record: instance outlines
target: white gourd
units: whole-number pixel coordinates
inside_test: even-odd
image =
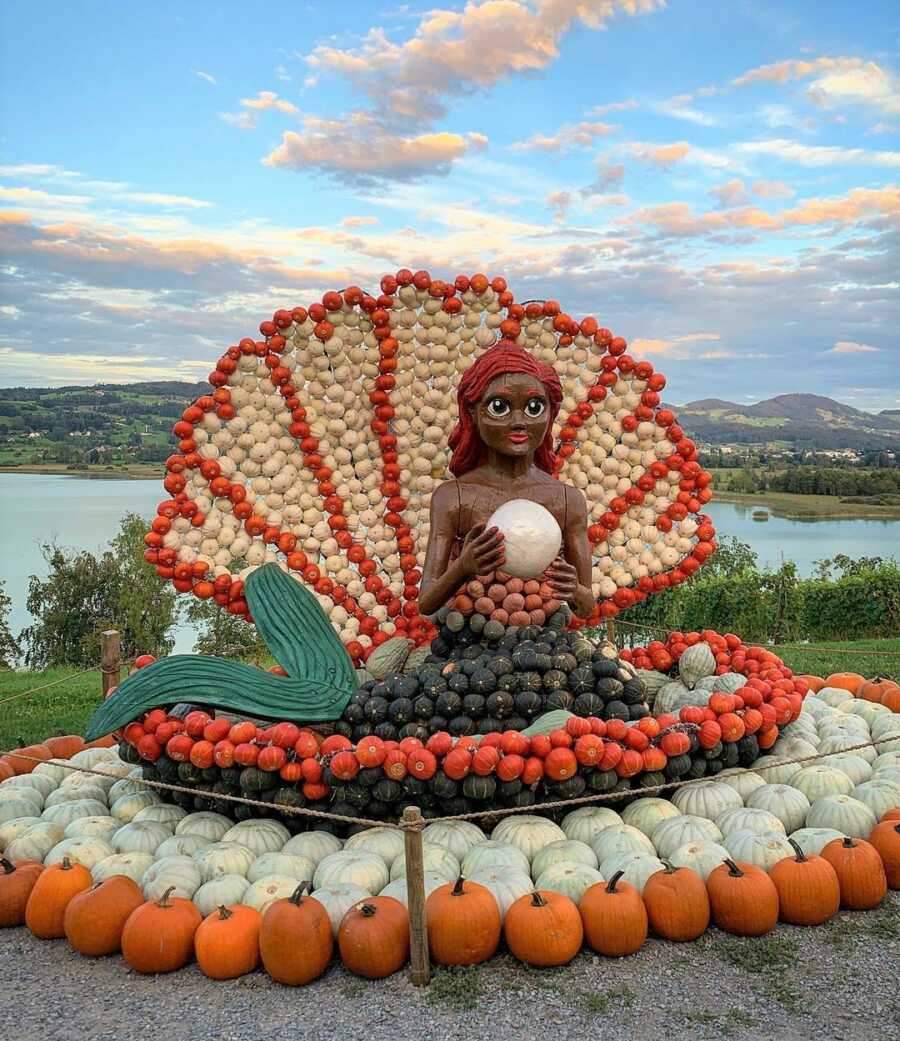
[[[239,843],[219,841],[193,854],[194,859],[200,868],[203,882],[207,882],[219,876],[229,874],[237,874],[245,877],[256,857],[252,851]]]
[[[633,884],[641,894],[650,876],[665,868],[664,863],[654,855],[645,853],[624,853],[605,859],[600,867],[600,874],[604,880],[611,880],[614,875],[621,871],[623,880]]]
[[[317,830],[312,830],[295,835],[289,839],[282,849],[282,852],[296,853],[307,857],[317,865],[324,857],[341,849],[343,844],[340,839],[328,832]]]
[[[710,840],[699,840],[686,843],[680,846],[666,859],[674,867],[684,867],[689,868],[706,880],[711,872],[730,856],[727,847],[721,843]]]
[[[257,909],[263,916],[268,908],[277,900],[290,898],[302,883],[292,877],[274,874],[265,876],[250,884],[244,892],[241,899],[242,904]]]
[[[752,791],[766,783],[765,779],[759,773],[740,768],[733,768],[719,772],[716,780],[733,788],[745,803]]]
[[[87,836],[79,836],[72,838],[64,838],[48,852],[44,860],[46,866],[61,863],[64,858],[68,858],[72,863],[78,863],[90,870],[102,860],[112,855],[115,851],[109,843],[99,838]]]
[[[389,882],[377,895],[392,897],[408,908],[407,886],[405,876]],[[424,885],[426,900],[431,893],[442,886],[448,884],[448,880],[439,875],[432,872],[424,872]],[[371,895],[365,892],[363,898]]]
[[[389,883],[389,870],[383,859],[377,853],[361,850],[356,851],[345,849],[327,856],[317,865],[314,880],[315,889],[336,883],[349,883],[362,886],[372,895],[378,894]]]
[[[531,864],[531,874],[535,879],[555,865],[561,863],[569,863],[582,864],[594,869],[598,867],[597,857],[592,848],[586,843],[576,840],[559,840],[544,847],[537,852]]]
[[[700,781],[695,784],[688,785],[676,791],[672,801],[682,813],[702,817],[714,821],[724,810],[743,806],[743,799],[731,786],[715,781]]]
[[[44,809],[70,802],[86,799],[95,800],[102,804],[106,805],[106,794],[104,790],[96,785],[89,784],[70,788],[58,788],[49,795],[44,802]]]
[[[876,773],[873,773],[871,780],[888,780],[895,784],[900,785],[900,765],[887,765]]]
[[[766,784],[789,784],[791,778],[802,768],[800,764],[793,764],[778,756],[767,755],[761,757],[754,763],[753,771],[761,777]]]
[[[850,794],[853,790],[853,783],[847,775],[837,768],[821,764],[814,764],[802,768],[791,780],[791,786],[801,791],[811,803],[822,796],[837,794]]]
[[[900,809],[900,783],[896,783],[890,779],[882,776],[862,783],[851,790],[852,797],[864,803],[874,814],[879,820],[888,811],[894,809]]]
[[[834,839],[840,839],[844,837],[842,833],[832,828],[805,827],[794,831],[789,837],[796,842],[807,856],[812,854],[820,855],[823,848]]]
[[[111,804],[109,812],[114,817],[125,823],[129,823],[144,808],[155,804],[161,801],[154,792],[144,791],[121,797]]]
[[[812,696],[833,708],[838,708],[850,698],[848,691],[842,688],[827,687],[822,688]]]
[[[747,801],[747,806],[766,810],[781,820],[787,834],[805,825],[810,802],[802,792],[785,784],[767,784],[751,793]]]
[[[148,806],[138,812],[132,820],[134,822],[156,822],[165,824],[174,829],[178,822],[186,816],[186,810],[173,804],[159,803],[154,805]]]
[[[423,842],[423,866],[425,871],[443,878],[447,881],[455,880],[461,872],[460,863],[453,854],[443,847]],[[390,881],[406,877],[406,858],[404,853],[396,858],[393,862],[390,869]]]
[[[678,662],[678,673],[685,685],[691,688],[701,679],[714,674],[717,663],[710,647],[707,643],[702,641],[684,650]]]
[[[674,803],[666,799],[654,797],[644,797],[635,800],[624,809],[622,815],[622,822],[631,826],[635,827],[649,837],[655,828],[661,821],[678,816],[682,813]]]
[[[245,846],[258,856],[267,852],[275,852],[281,850],[290,837],[288,829],[278,821],[265,819],[249,819],[237,823],[224,834],[221,841],[238,843]]]
[[[124,778],[113,783],[108,790],[108,800],[111,805],[119,799],[129,795],[134,795],[144,793],[149,790],[146,785],[139,783],[136,779]]]
[[[76,819],[66,826],[63,837],[89,836],[101,838],[110,843],[113,834],[122,827],[121,822],[109,816],[90,816]]]
[[[23,834],[34,825],[40,822],[40,818],[36,816],[28,816],[24,817],[12,818],[0,825],[0,852],[4,851],[6,846],[18,837]]]
[[[59,824],[63,829],[75,820],[86,817],[107,815],[108,811],[106,804],[97,800],[88,799],[62,803],[44,810],[41,815],[42,820]]]
[[[872,766],[873,774],[877,774],[881,771],[890,767],[900,766],[900,751],[890,751],[886,752],[880,752],[876,760]]]
[[[336,884],[318,889],[311,893],[311,898],[317,900],[325,909],[331,922],[333,937],[337,936],[343,918],[349,909],[358,902],[365,899],[371,895],[362,887],[351,884]],[[404,885],[397,889],[405,889],[405,879]],[[394,895],[393,892],[385,895]],[[426,896],[428,890],[426,885]]]
[[[56,787],[49,777],[32,773],[17,775],[9,778],[0,783],[0,791],[4,792],[18,788],[25,788],[36,791],[44,801]]]
[[[835,753],[820,761],[823,765],[840,770],[849,777],[854,786],[871,779],[873,775],[873,767],[863,758],[853,753]]]
[[[780,860],[795,855],[784,833],[775,831],[759,833],[748,830],[737,830],[725,836],[724,842],[733,860],[752,863],[767,871]]]
[[[32,773],[34,775],[45,777],[52,781],[54,788],[58,787],[68,775],[70,771],[66,769],[67,760],[57,759],[52,759],[37,765]]]
[[[265,877],[275,875],[296,878],[298,882],[306,880],[311,881],[315,872],[315,866],[309,858],[299,854],[286,853],[282,852],[265,853],[258,857],[253,863],[247,873],[247,880],[252,883]]]
[[[448,850],[461,861],[472,846],[488,837],[478,826],[467,821],[449,821],[427,825],[422,833],[423,840],[442,846]]]
[[[205,917],[210,914],[219,906],[230,906],[242,903],[243,896],[249,885],[248,879],[239,874],[226,874],[217,876],[209,881],[203,883],[194,894],[193,901],[201,915]]]
[[[191,834],[200,836],[214,842],[220,841],[225,834],[235,824],[232,820],[220,814],[208,811],[202,811],[189,814],[179,820],[175,826],[174,832],[176,836]]]
[[[561,824],[562,829],[568,839],[584,842],[589,845],[595,836],[606,827],[624,822],[622,817],[615,811],[605,807],[584,806],[570,812],[563,817]]]
[[[475,874],[468,880],[484,886],[491,892],[496,900],[502,921],[509,908],[518,898],[532,892],[535,885],[527,874],[510,871],[483,871]]]
[[[0,823],[23,817],[42,815],[42,801],[39,793],[35,791],[33,797],[27,796],[8,798],[0,802]]]
[[[172,829],[166,825],[154,822],[139,822],[124,825],[115,832],[110,840],[115,852],[123,853],[132,852],[142,852],[155,853],[161,843],[172,836]]]
[[[167,890],[174,887],[173,896],[191,900],[202,883],[201,870],[197,863],[192,857],[173,855],[155,861],[142,877],[142,889],[146,900],[159,900]]]
[[[727,810],[716,819],[716,825],[725,836],[738,831],[745,830],[760,834],[774,831],[785,835],[784,825],[780,819],[764,809],[748,807],[741,807]]]
[[[722,840],[722,833],[713,821],[691,815],[681,815],[681,816],[664,820],[657,825],[651,836],[651,840],[659,857],[664,860],[669,859],[676,849],[689,842],[710,841],[716,842]]]
[[[396,858],[403,855],[405,842],[403,833],[397,829],[381,827],[367,829],[357,833],[348,838],[343,846],[345,850],[360,850],[377,853],[390,868]]]
[[[561,860],[546,867],[535,879],[534,886],[535,890],[548,890],[561,893],[569,898],[577,905],[586,890],[593,885],[605,880],[600,871],[586,863]]]
[[[84,769],[105,768],[121,761],[118,757],[117,750],[113,748],[99,748],[84,748],[68,760],[68,764]]]
[[[597,858],[598,864],[602,865],[604,861],[615,855],[627,853],[646,853],[652,855],[656,852],[652,841],[644,833],[629,825],[622,824],[612,826],[605,829],[597,835],[591,844],[592,849]]]
[[[848,837],[867,838],[877,822],[874,812],[864,803],[848,795],[836,795],[822,797],[812,804],[806,816],[805,822],[808,827],[831,828]]]
[[[523,814],[510,816],[499,822],[493,830],[491,836],[492,840],[507,842],[519,848],[531,862],[538,851],[552,842],[566,839],[566,834],[560,827],[548,819],[534,815]]]
[[[4,852],[5,857],[11,861],[30,860],[43,861],[46,856],[55,845],[63,839],[64,831],[62,825],[49,821],[41,821],[20,834],[8,844]]]
[[[155,855],[158,858],[175,855],[193,856],[198,852],[203,850],[214,844],[211,840],[192,834],[181,835],[175,834],[164,840],[157,849]]]
[[[90,869],[94,883],[99,883],[117,875],[124,875],[140,885],[144,875],[154,863],[154,855],[147,853],[131,852],[110,855],[97,863]]]

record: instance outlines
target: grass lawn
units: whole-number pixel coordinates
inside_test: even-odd
[[[71,676],[72,678],[33,695],[12,701],[0,708],[0,752],[15,746],[21,741],[33,742],[60,732],[82,733],[90,716],[101,700],[99,671],[78,675],[71,669],[56,668],[38,672],[22,672],[0,671],[0,701],[35,687]],[[900,679],[900,638],[879,640],[866,640],[809,645],[786,645],[778,653],[795,672],[826,676],[837,671],[854,671],[867,676],[886,675]]]

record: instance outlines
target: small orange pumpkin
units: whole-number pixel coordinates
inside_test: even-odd
[[[666,939],[682,942],[697,939],[707,929],[710,919],[710,907],[707,889],[701,876],[688,867],[675,868],[667,864],[664,870],[658,871],[650,877],[645,885],[642,896],[647,911],[650,926],[655,934]]]
[[[770,932],[777,925],[779,911],[778,892],[773,881],[762,868],[747,862],[737,862],[729,859],[713,869],[706,880],[713,922],[724,931],[743,936],[758,936]]]
[[[53,757],[50,751],[45,744],[36,744],[19,747],[10,752],[6,758],[16,775],[27,774],[33,771],[38,764],[35,760],[46,761]]]
[[[260,930],[260,951],[263,964],[270,976],[278,982],[294,986],[304,985],[321,976],[330,961],[333,951],[333,935],[330,920],[323,906],[316,900],[303,896],[304,890],[312,884],[303,881],[289,898],[280,899],[271,904],[264,914]]]
[[[24,924],[27,901],[38,878],[44,869],[42,863],[31,861],[21,861],[14,863],[3,857],[0,863],[1,872],[0,876],[0,929]]]
[[[338,944],[341,958],[346,968],[359,975],[372,979],[384,978],[400,970],[408,959],[410,946],[409,917],[407,909],[399,900],[385,896],[377,896],[359,901],[349,909],[341,922],[338,935]]]
[[[198,928],[194,940],[196,959],[199,967],[207,977],[217,980],[233,979],[254,971],[260,961],[259,937],[262,918],[255,908],[240,905],[220,906],[204,919]]]
[[[92,881],[90,871],[80,864],[71,862],[68,857],[64,857],[61,863],[53,865],[40,873],[33,886],[26,905],[25,924],[34,935],[43,939],[56,939],[65,936],[64,915],[69,902],[79,893],[90,888]]]
[[[617,871],[607,883],[599,882],[587,889],[582,896],[579,907],[583,923],[585,940],[592,949],[610,957],[623,957],[634,953],[642,947],[647,938],[648,920],[646,908],[636,887],[626,881],[620,881],[623,871]]]
[[[84,738],[79,735],[71,735],[59,734],[59,735],[45,739],[44,744],[49,750],[53,758],[68,759],[85,748]]]
[[[900,808],[893,808],[886,811],[880,818],[880,822],[891,821],[900,821]]]
[[[510,951],[517,959],[533,966],[550,967],[568,964],[580,950],[584,935],[584,928],[579,909],[569,897],[562,893],[546,890],[536,891],[516,899],[508,909],[503,925],[503,933]]]
[[[170,887],[158,901],[147,901],[135,909],[126,921],[121,938],[121,949],[125,962],[137,972],[148,974],[167,973],[181,968],[190,962],[194,953],[194,937],[203,918],[191,900],[170,897],[176,887]]]
[[[499,943],[501,928],[500,913],[494,896],[485,886],[465,880],[460,876],[455,883],[448,883],[435,889],[426,900],[427,932],[432,958],[441,965],[472,965],[488,960],[495,952]]]
[[[866,682],[865,677],[860,674],[852,672],[833,673],[827,677],[824,684],[828,687],[834,687],[846,690],[853,696],[859,696],[859,692],[862,685]]]
[[[96,748],[108,748],[113,747],[118,743],[115,737],[111,734],[86,743],[84,746],[85,749]]]
[[[769,872],[778,892],[780,920],[797,925],[821,925],[836,914],[840,906],[840,887],[837,875],[831,864],[821,856],[807,855],[793,839],[788,839],[795,852],[795,857],[786,857],[774,864]]]
[[[876,848],[864,839],[845,838],[832,840],[822,849],[821,856],[831,864],[837,875],[840,887],[841,907],[856,910],[867,910],[878,906],[885,898],[887,891],[887,880],[883,862]]]
[[[900,819],[883,820],[872,830],[868,840],[876,849],[882,860],[888,885],[892,889],[900,889]]]
[[[816,693],[826,685],[826,680],[822,677],[810,674],[800,674],[794,678],[797,678],[806,682],[810,692]]]
[[[900,686],[884,691],[881,701],[881,704],[895,713],[900,713]]]
[[[7,780],[16,775],[15,771],[8,756],[0,757],[0,782]]]
[[[866,681],[860,686],[858,697],[865,700],[876,703],[881,703],[884,694],[889,691],[897,688],[897,684],[889,678],[877,676],[871,680]]]
[[[85,956],[94,957],[109,955],[120,950],[123,929],[132,912],[144,903],[144,899],[140,888],[134,880],[124,875],[115,875],[76,895],[66,907],[63,922],[66,937],[73,948]]]

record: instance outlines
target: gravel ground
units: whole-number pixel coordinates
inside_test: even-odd
[[[533,1038],[655,1041],[674,1035],[695,1040],[749,1039],[870,1041],[876,1037],[900,1036],[900,893],[893,893],[879,910],[866,913],[842,913],[825,927],[809,929],[781,926],[769,936],[754,940],[733,938],[714,929],[694,944],[677,945],[653,939],[634,957],[615,961],[582,953],[571,965],[559,970],[530,970],[504,954],[477,968],[438,972],[429,989],[413,989],[405,972],[381,982],[367,982],[334,965],[319,981],[296,991],[275,984],[261,971],[228,983],[209,982],[194,965],[169,977],[142,977],[128,971],[119,957],[91,961],[74,953],[64,941],[38,941],[21,928],[0,933],[0,956],[5,967],[0,995],[0,1010],[19,1041],[147,1041],[148,1036],[194,1041],[248,1041],[290,1033],[304,1041],[344,1037],[350,1041],[413,1036],[520,1041]]]

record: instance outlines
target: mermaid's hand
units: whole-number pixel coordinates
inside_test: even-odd
[[[459,558],[460,566],[468,577],[487,574],[500,568],[505,561],[504,536],[496,527],[487,528],[484,524],[474,525],[465,538]]]

